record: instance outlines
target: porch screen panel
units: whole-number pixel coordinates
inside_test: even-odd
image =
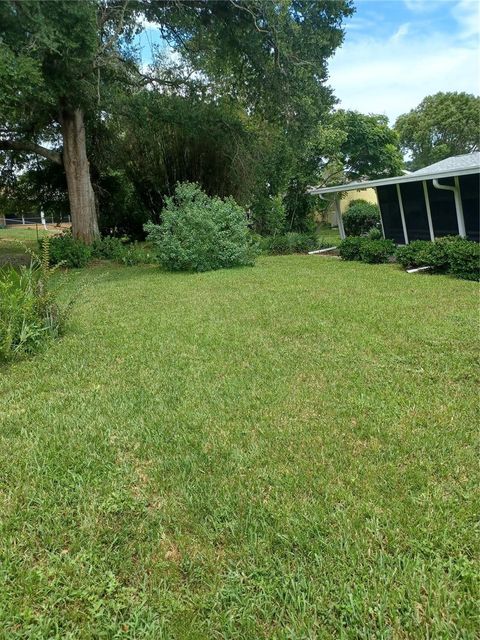
[[[417,239],[426,240],[431,240],[430,235],[422,181],[417,182],[405,183],[400,185],[405,218],[408,236],[410,242]]]
[[[460,191],[461,193],[466,232],[468,238],[478,242],[480,238],[479,228],[480,224],[480,204],[479,200],[480,182],[480,174],[459,176]]]
[[[396,185],[387,185],[385,186],[377,187],[377,193],[381,214],[385,237],[392,240],[398,244],[404,244],[405,242],[397,193]]]
[[[429,180],[427,184],[431,213],[433,229],[435,237],[441,237],[449,235],[459,235],[454,194],[451,191],[441,190],[434,187],[433,181]],[[441,184],[448,186],[454,186],[454,178],[441,179]]]

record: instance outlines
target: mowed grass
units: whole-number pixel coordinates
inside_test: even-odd
[[[40,224],[37,229],[28,226],[24,227],[19,225],[17,226],[4,228],[0,228],[0,241],[2,250],[7,246],[11,247],[10,242],[13,241],[19,241],[32,249],[37,249],[37,233],[38,235],[38,239],[47,235],[51,236],[59,233],[61,230],[51,226],[45,231]],[[22,246],[13,244],[19,253],[23,250]]]
[[[477,638],[479,633],[478,514],[478,285],[441,276],[406,275],[394,265],[372,266],[313,256],[262,258],[256,267],[199,274],[166,274],[153,267],[96,267],[69,275],[71,283],[85,283],[66,335],[41,354],[1,370],[0,517],[0,637],[38,639],[116,638],[169,639]]]
[[[32,251],[38,252],[38,239],[47,236],[54,236],[62,231],[52,226],[45,230],[39,224],[38,229],[19,225],[14,227],[0,228],[0,266],[7,264],[28,264],[29,258],[26,254],[26,249]]]

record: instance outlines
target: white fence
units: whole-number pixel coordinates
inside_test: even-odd
[[[25,226],[26,227],[42,226],[46,230],[53,227],[62,227],[70,225],[70,216],[67,216],[60,221],[54,220],[53,216],[46,216],[42,214],[36,217],[27,217],[22,215],[15,217],[7,217],[0,215],[0,227],[4,227],[8,228]]]

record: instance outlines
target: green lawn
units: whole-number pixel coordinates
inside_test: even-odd
[[[407,275],[394,265],[373,266],[314,256],[262,257],[256,267],[191,275],[161,273],[156,267],[98,266],[68,276],[84,285],[65,336],[41,354],[0,370],[0,568],[1,574],[0,637],[7,639],[186,639],[477,638],[480,631],[478,616],[479,575],[476,568],[478,492],[478,285],[441,276]]]
[[[0,228],[0,265],[7,263],[11,263],[15,264],[28,262],[28,258],[25,258],[25,247],[31,250],[38,251],[37,234],[38,232],[38,238],[48,235],[52,236],[60,232],[56,229],[51,227],[46,232],[39,224],[38,231],[34,228],[26,227],[20,226],[5,228]]]

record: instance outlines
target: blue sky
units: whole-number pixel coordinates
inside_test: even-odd
[[[342,107],[361,111],[387,114],[392,125],[397,116],[415,107],[425,96],[441,91],[465,91],[476,94],[480,94],[480,43],[479,38],[480,16],[480,0],[356,0],[356,14],[346,22],[346,33],[344,43],[329,64],[330,74],[329,82]]]
[[[440,91],[464,91],[480,95],[480,0],[355,0],[356,12],[345,24],[346,33],[343,45],[331,60],[329,66],[330,74],[329,83],[343,108],[358,110],[365,113],[381,113],[388,116],[392,125],[399,115],[417,106],[424,97]],[[139,39],[143,60],[148,63],[151,59],[151,45],[161,43],[158,30],[147,27]]]

